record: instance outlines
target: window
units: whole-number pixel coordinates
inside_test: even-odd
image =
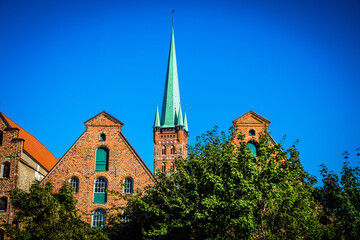
[[[172,144],[171,149],[171,154],[175,154],[175,148]]]
[[[133,182],[132,178],[126,178],[124,181],[123,193],[126,194],[132,194],[133,192]]]
[[[107,148],[101,147],[97,149],[96,154],[96,158],[95,171],[107,171],[108,169],[108,158],[109,152]]]
[[[95,180],[94,189],[94,197],[93,202],[96,203],[105,203],[106,201],[106,195],[107,185],[107,181],[105,178],[101,177]]]
[[[166,155],[166,147],[164,145],[162,148],[162,155]]]
[[[249,136],[255,136],[255,130],[251,129],[249,132]]]
[[[164,161],[162,164],[162,169],[161,167],[163,173],[164,172],[166,171],[166,165]]]
[[[4,132],[0,131],[0,147],[2,145],[3,141],[3,133]]]
[[[92,219],[92,227],[95,228],[101,228],[105,227],[106,219],[105,215],[105,211],[100,209],[99,209],[95,211],[94,211]]]
[[[257,155],[257,149],[254,143],[252,142],[248,142],[247,145],[248,149],[249,148],[255,158]]]
[[[9,178],[10,174],[10,164],[9,162],[5,162],[2,166],[1,173],[1,178],[5,178],[5,179]]]
[[[4,236],[5,236],[4,232],[1,228],[0,231],[0,240],[4,240]]]
[[[175,170],[175,167],[173,162],[171,162],[171,170]]]
[[[2,197],[1,199],[0,197],[0,211],[7,211],[7,198],[6,197]]]
[[[105,141],[106,139],[106,135],[105,134],[101,134],[100,137],[100,141]]]
[[[76,177],[72,177],[70,180],[70,184],[72,185],[74,189],[74,193],[78,193],[79,187],[79,179]]]

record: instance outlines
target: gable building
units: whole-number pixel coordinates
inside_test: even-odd
[[[33,136],[18,125],[8,117],[4,113],[0,112],[0,166],[1,170],[0,181],[0,224],[5,222],[12,223],[15,218],[14,210],[12,206],[10,197],[13,190],[17,188],[27,191],[34,182],[36,181],[40,182],[53,167],[57,162],[57,160],[53,154]]]

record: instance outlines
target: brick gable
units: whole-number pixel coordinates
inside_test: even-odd
[[[90,222],[91,218],[90,214],[97,209],[109,209],[115,202],[119,205],[119,201],[115,201],[115,196],[108,194],[106,203],[93,203],[94,183],[97,178],[104,177],[108,180],[108,190],[112,190],[122,192],[123,188],[123,181],[128,177],[132,178],[134,183],[134,191],[141,191],[148,185],[153,183],[154,178],[151,172],[121,132],[122,123],[119,120],[115,121],[104,112],[85,122],[87,129],[63,156],[59,162],[48,175],[43,182],[49,181],[53,183],[56,190],[59,189],[64,181],[68,182],[73,177],[79,178],[79,192],[75,195],[78,201],[77,206],[81,213],[85,221]],[[108,167],[108,171],[95,171],[96,152],[99,147],[104,147],[109,150]],[[101,141],[100,137],[101,133],[106,135],[105,141]],[[120,205],[125,205],[125,201],[120,201]]]

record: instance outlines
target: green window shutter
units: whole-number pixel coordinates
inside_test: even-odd
[[[108,150],[105,148],[98,148],[96,154],[96,160],[95,171],[107,171],[108,167]]]
[[[94,193],[94,198],[93,202],[96,203],[105,203],[106,201],[106,193]]]
[[[256,147],[253,143],[249,142],[248,144],[247,142],[247,146],[253,154],[255,158],[257,155],[257,151]]]

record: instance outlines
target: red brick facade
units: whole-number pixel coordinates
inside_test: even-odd
[[[78,202],[77,206],[83,219],[90,223],[92,218],[91,214],[96,210],[102,209],[106,212],[116,202],[117,206],[127,204],[123,200],[119,202],[114,195],[107,194],[105,203],[94,203],[94,181],[100,177],[107,179],[107,189],[123,193],[123,183],[126,178],[131,178],[133,181],[133,186],[134,192],[143,190],[145,186],[153,183],[154,179],[152,173],[139,156],[122,133],[121,129],[124,124],[105,112],[103,112],[85,122],[86,130],[70,148],[64,155],[58,163],[45,178],[44,182],[51,181],[56,189],[59,189],[64,182],[69,182],[71,178],[75,177],[79,179],[78,191],[75,195]],[[104,171],[96,171],[95,167],[97,158],[96,153],[99,148],[104,148],[108,150],[108,168]]]
[[[15,217],[14,213],[14,209],[11,204],[10,198],[12,191],[17,188],[27,191],[35,181],[41,181],[43,178],[57,162],[56,158],[34,137],[19,126],[4,114],[0,112],[0,202],[0,224],[5,222],[12,223]]]
[[[175,128],[166,128],[154,127],[154,133],[153,137],[154,143],[154,171],[167,171],[170,169],[175,169],[174,160],[177,156],[182,156],[183,158],[187,157],[188,132],[184,130],[183,126],[179,126]]]
[[[233,121],[234,129],[235,133],[240,133],[244,134],[244,141],[248,143],[249,142],[258,142],[259,138],[259,133],[265,131],[268,135],[268,129],[270,122],[269,120],[256,113],[252,111],[249,111],[243,115]],[[269,133],[270,140],[274,143],[276,142],[273,139]],[[238,139],[234,140],[238,142]]]

